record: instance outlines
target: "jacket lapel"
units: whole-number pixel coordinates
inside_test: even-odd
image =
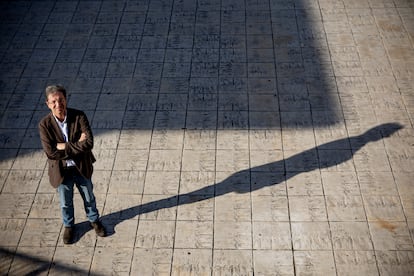
[[[72,114],[69,108],[67,110],[67,121],[68,131],[69,141],[73,141],[75,140],[74,136],[75,132],[75,127],[77,126],[73,123],[74,119],[72,116]]]
[[[52,113],[50,113],[50,120],[53,127],[53,130],[56,135],[56,137],[58,137],[59,142],[64,142],[65,140],[62,132],[56,121],[56,120]]]

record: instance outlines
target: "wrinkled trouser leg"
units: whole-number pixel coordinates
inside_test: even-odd
[[[74,217],[73,194],[73,189],[74,183],[72,179],[71,178],[73,177],[65,177],[63,181],[58,187],[57,189],[59,194],[60,201],[60,205],[62,216],[63,223],[65,227],[73,227],[75,222]]]
[[[85,211],[87,217],[90,222],[96,222],[99,218],[99,213],[96,206],[96,201],[95,197],[93,193],[93,185],[90,179],[86,179],[80,175],[70,175],[65,177],[62,183],[58,186],[58,190],[63,223],[65,227],[71,227],[75,225],[73,199],[75,183],[83,200],[84,207]]]
[[[91,180],[83,177],[83,176],[79,175],[75,176],[75,182],[83,201],[85,212],[87,217],[90,222],[94,222],[98,220],[99,218],[99,213],[96,206],[96,200],[93,191],[93,185]]]

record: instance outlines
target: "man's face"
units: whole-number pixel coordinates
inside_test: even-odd
[[[64,93],[59,92],[55,92],[53,93],[48,95],[46,103],[48,107],[51,111],[53,115],[59,119],[63,120],[65,118],[66,114],[66,106],[67,104],[66,99],[63,94]]]

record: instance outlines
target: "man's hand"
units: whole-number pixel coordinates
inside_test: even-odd
[[[87,137],[86,133],[82,133],[80,138],[79,141],[80,142],[84,141],[88,138]]]
[[[57,149],[60,150],[65,150],[66,144],[67,143],[57,143]]]

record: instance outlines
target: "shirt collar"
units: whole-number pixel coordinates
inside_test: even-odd
[[[56,121],[59,125],[62,125],[67,123],[67,116],[66,114],[63,122],[62,122],[53,114],[52,114]]]

